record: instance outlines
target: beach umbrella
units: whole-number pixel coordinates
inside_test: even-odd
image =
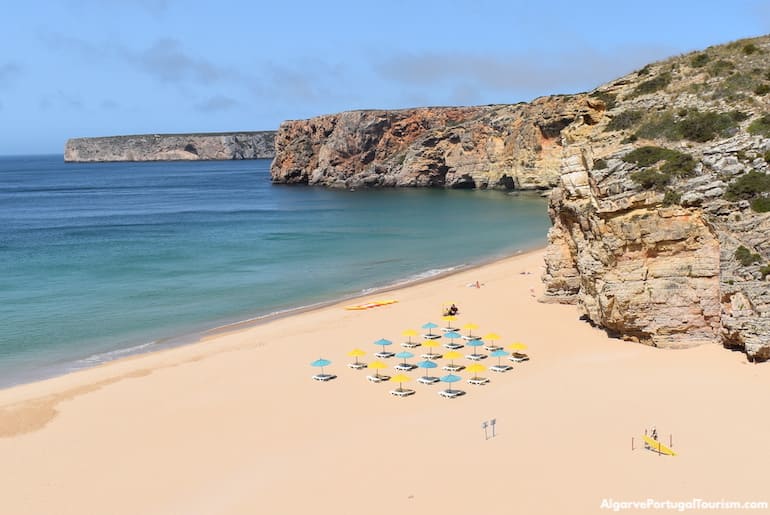
[[[366,354],[364,350],[358,349],[354,349],[348,353],[348,356],[355,357],[355,363],[357,364],[359,363],[358,358],[365,355]]]
[[[474,363],[470,365],[469,365],[466,370],[475,374],[472,378],[473,379],[478,379],[478,375],[477,377],[478,372],[486,371],[486,367],[482,364],[478,363]]]
[[[402,383],[412,380],[410,379],[412,378],[402,373],[391,378],[391,382],[398,382],[399,384],[398,391],[402,391]]]
[[[452,383],[459,381],[462,379],[461,377],[453,374],[447,374],[449,375],[441,376],[440,380],[449,384],[449,388],[447,389],[450,393],[452,391],[451,386]]]
[[[441,355],[432,353],[432,349],[440,346],[440,343],[436,340],[425,340],[422,344],[422,346],[431,349],[430,355],[432,356],[436,356],[441,357]]]
[[[478,325],[474,323],[467,323],[461,328],[463,329],[467,329],[468,331],[468,337],[472,337],[472,330],[477,329],[478,329]]]
[[[405,365],[407,364],[406,360],[414,357],[414,354],[410,352],[406,351],[403,351],[396,354],[395,357],[405,360],[403,362],[404,366]]]
[[[367,368],[375,369],[375,376],[379,378],[380,377],[379,372],[379,370],[385,369],[389,366],[387,364],[381,361],[376,361],[369,364]]]
[[[510,353],[502,349],[497,349],[489,354],[493,357],[497,357],[498,359],[498,366],[501,366],[500,359],[505,356],[509,355]]]
[[[436,368],[438,367],[437,363],[434,362],[429,360],[425,360],[423,361],[418,363],[417,366],[426,370],[426,376],[430,378],[429,371],[431,369]]]
[[[444,338],[449,338],[451,344],[454,344],[454,339],[459,338],[461,338],[461,334],[455,331],[449,331],[444,334]]]
[[[393,342],[384,338],[382,338],[374,342],[375,345],[381,345],[383,348],[383,352],[385,352],[385,346],[391,345]]]
[[[428,335],[432,335],[432,329],[438,327],[438,325],[432,322],[427,322],[420,327],[428,330]]]
[[[525,350],[527,349],[527,345],[519,342],[517,342],[508,346],[507,348],[511,350]]]
[[[447,324],[446,328],[449,330],[453,330],[456,329],[451,326],[451,322],[455,321],[456,320],[456,316],[452,315],[446,315],[441,318],[447,322]]]
[[[467,342],[467,345],[474,348],[474,352],[470,355],[473,356],[477,358],[479,357],[483,357],[485,355],[477,353],[478,347],[483,346],[484,344],[483,340],[479,339],[476,340],[471,340]]]
[[[462,356],[459,352],[452,350],[450,350],[444,354],[444,358],[450,360],[450,365],[454,367],[453,360],[461,358]]]
[[[331,364],[331,361],[327,359],[321,358],[319,358],[311,363],[311,366],[316,367],[320,367],[321,369],[321,375],[323,375],[324,374],[323,367],[327,366]]]
[[[407,336],[408,338],[408,343],[412,344],[411,343],[411,337],[417,335],[417,331],[413,329],[408,329],[402,332],[402,336]]]
[[[501,336],[496,333],[492,332],[485,335],[483,337],[484,340],[495,341],[501,339]]]

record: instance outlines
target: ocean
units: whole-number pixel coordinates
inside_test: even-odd
[[[534,194],[507,194],[499,191],[409,189],[342,191],[299,186],[275,186],[270,183],[269,160],[208,162],[64,164],[61,156],[0,157],[0,388],[77,370],[131,354],[182,344],[213,328],[375,291],[544,245],[549,224],[546,200]]]

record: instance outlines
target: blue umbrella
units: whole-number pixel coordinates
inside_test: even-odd
[[[455,331],[449,331],[444,334],[444,337],[449,338],[452,340],[457,338],[461,338],[462,335],[459,333]]]
[[[438,327],[438,325],[432,322],[428,322],[421,326],[423,329],[427,329],[428,331],[428,335],[432,335],[432,329]]]
[[[429,360],[424,360],[424,361],[417,363],[418,367],[426,369],[426,373],[427,377],[431,376],[427,375],[429,369],[437,368],[438,367],[437,363],[434,362]]]
[[[478,354],[477,351],[477,347],[483,346],[484,342],[483,341],[479,339],[480,340],[471,340],[466,343],[466,345],[473,347],[474,347],[474,351],[471,355],[475,357],[484,356],[483,354]]]
[[[449,384],[449,387],[447,391],[451,392],[451,383],[453,383],[461,380],[462,378],[459,376],[452,374],[447,374],[449,375],[441,376],[440,380]]]
[[[403,351],[396,354],[395,357],[399,358],[404,360],[404,365],[407,365],[406,360],[414,357],[414,354],[410,352],[406,351]]]
[[[382,345],[383,347],[383,352],[385,352],[385,346],[390,345],[393,343],[392,341],[382,338],[374,342],[375,345]]]
[[[490,356],[494,357],[498,357],[498,366],[500,366],[500,358],[509,355],[510,353],[502,349],[498,349],[490,353]]]
[[[321,369],[321,375],[323,375],[323,367],[327,366],[331,364],[331,361],[327,359],[321,358],[319,358],[319,359],[312,362],[310,366],[316,367],[320,367]]]

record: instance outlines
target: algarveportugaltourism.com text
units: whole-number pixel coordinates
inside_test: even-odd
[[[767,510],[770,506],[767,501],[731,501],[723,500],[713,501],[696,498],[684,501],[658,500],[649,498],[644,500],[627,501],[617,500],[610,498],[603,498],[600,504],[601,509],[617,512],[625,510],[673,510],[681,512],[692,510]]]

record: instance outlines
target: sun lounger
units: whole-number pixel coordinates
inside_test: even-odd
[[[470,378],[466,381],[470,384],[475,385],[484,385],[490,382],[491,381],[487,378],[483,377],[472,377],[474,378]]]
[[[432,353],[425,353],[427,354],[423,354],[419,357],[429,360],[434,361],[442,358],[443,356],[442,354]]]
[[[353,369],[358,370],[363,369],[367,367],[367,364],[363,362],[360,362],[356,363],[349,363],[348,366],[349,367]]]
[[[473,336],[463,335],[462,338],[463,339],[467,341],[472,341],[479,340],[483,337],[479,336]]]
[[[483,347],[486,351],[491,352],[492,352],[503,349],[502,348],[502,347],[495,345],[486,345]]]
[[[457,372],[462,370],[466,367],[465,366],[457,364],[450,364],[442,366],[442,370],[453,372]]]
[[[380,376],[374,375],[370,375],[366,377],[370,382],[377,383],[385,381],[388,381],[390,378],[390,376],[384,375],[378,375]]]
[[[391,390],[389,393],[392,395],[399,397],[406,397],[415,394],[415,390],[409,389],[397,389]]]
[[[449,326],[441,328],[443,332],[458,331],[459,329],[460,328],[450,327],[452,326]]]
[[[452,342],[443,344],[443,347],[448,349],[455,350],[465,347],[464,346],[463,344],[455,343],[450,343]]]
[[[489,371],[490,370],[494,372],[500,372],[500,373],[509,371],[513,369],[513,367],[509,365],[504,365],[500,364],[502,365],[494,365],[489,367]]]
[[[522,362],[527,361],[531,358],[526,354],[520,353],[513,353],[509,358],[510,361],[517,362]]]
[[[379,352],[375,354],[376,357],[382,359],[390,358],[394,356],[396,354],[395,353],[387,351],[382,351],[384,352]]]
[[[421,343],[417,342],[405,342],[401,344],[402,347],[409,348],[415,348],[421,346]]]
[[[438,392],[440,396],[447,398],[455,398],[460,396],[465,395],[466,392],[461,390],[453,389],[451,390],[443,390]]]
[[[429,385],[434,384],[440,381],[440,378],[435,376],[423,376],[417,379],[418,383]]]
[[[472,354],[466,355],[466,358],[473,361],[479,361],[487,358],[488,356],[485,354],[480,354],[474,353]]]
[[[401,371],[410,371],[415,369],[418,368],[417,365],[406,363],[407,364],[401,363],[400,363],[396,365],[395,364],[394,369]]]
[[[318,381],[322,381],[324,382],[332,380],[336,378],[337,376],[333,374],[327,374],[323,373],[325,374],[318,374],[313,376],[313,379]]]
[[[438,334],[426,334],[428,333],[424,334],[421,336],[425,339],[429,339],[433,340],[438,339],[442,337],[442,335]]]

